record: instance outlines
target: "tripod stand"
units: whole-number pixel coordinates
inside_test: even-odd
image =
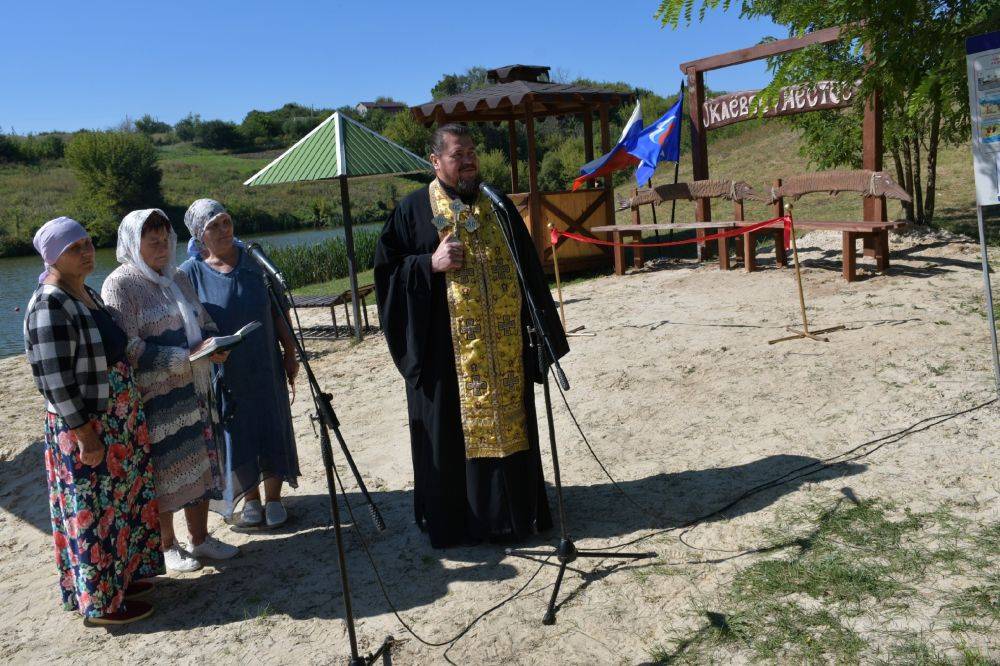
[[[657,556],[652,552],[630,553],[613,553],[578,549],[568,533],[555,433],[549,382],[549,370],[553,369],[562,390],[569,390],[569,383],[558,362],[546,325],[545,315],[539,308],[527,286],[519,254],[515,248],[512,223],[511,208],[506,199],[495,198],[488,192],[508,249],[512,257],[518,279],[530,313],[532,325],[529,329],[531,342],[536,350],[539,370],[543,377],[543,391],[554,477],[560,526],[560,542],[554,550],[544,549],[506,549],[508,555],[531,557],[556,555],[559,567],[554,587],[542,620],[543,625],[555,624],[556,603],[567,567],[578,558],[596,558],[637,560]]]
[[[390,663],[388,650],[393,640],[390,635],[375,653],[362,657],[358,652],[353,611],[343,542],[330,431],[333,431],[369,507],[369,511],[377,529],[381,531],[385,529],[385,524],[362,479],[340,431],[340,424],[332,405],[332,395],[322,391],[309,362],[301,339],[294,334],[290,319],[278,296],[274,282],[264,269],[265,280],[273,307],[279,312],[295,343],[296,349],[307,377],[314,403],[316,414],[310,418],[319,425],[319,436],[335,537],[350,649],[350,666],[368,666],[381,656],[384,664]]]

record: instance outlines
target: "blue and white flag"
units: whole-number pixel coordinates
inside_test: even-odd
[[[643,129],[628,152],[640,161],[635,173],[637,184],[643,187],[651,178],[659,161],[678,162],[680,153],[680,127],[683,110],[683,89],[676,103],[662,116],[649,126]]]

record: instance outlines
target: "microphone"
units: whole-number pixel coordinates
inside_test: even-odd
[[[502,209],[505,209],[505,199],[503,194],[497,190],[491,185],[485,182],[480,182],[479,187],[482,193],[486,195],[495,206]]]
[[[255,242],[251,242],[245,247],[248,253],[268,275],[280,285],[287,292],[288,288],[282,273],[273,263],[259,244]]]

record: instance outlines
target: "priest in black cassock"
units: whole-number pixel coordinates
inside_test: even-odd
[[[402,200],[385,223],[377,246],[374,273],[380,319],[392,358],[405,380],[414,477],[414,509],[417,525],[428,534],[434,548],[485,541],[510,543],[552,527],[540,458],[533,383],[542,381],[535,350],[529,344],[530,314],[496,216],[478,187],[480,180],[475,145],[467,127],[448,123],[433,134],[430,159],[437,179]],[[527,288],[544,313],[555,352],[560,357],[569,350],[538,256],[522,220],[513,220],[515,248],[521,259]]]

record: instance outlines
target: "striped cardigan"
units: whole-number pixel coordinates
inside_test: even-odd
[[[109,396],[109,385],[107,361],[99,330],[87,306],[57,286],[40,283],[28,304],[24,322],[24,336],[26,353],[37,388],[45,398],[47,411],[60,415],[69,428],[78,428],[105,410]],[[96,292],[87,287],[88,292],[97,304],[103,304]]]

